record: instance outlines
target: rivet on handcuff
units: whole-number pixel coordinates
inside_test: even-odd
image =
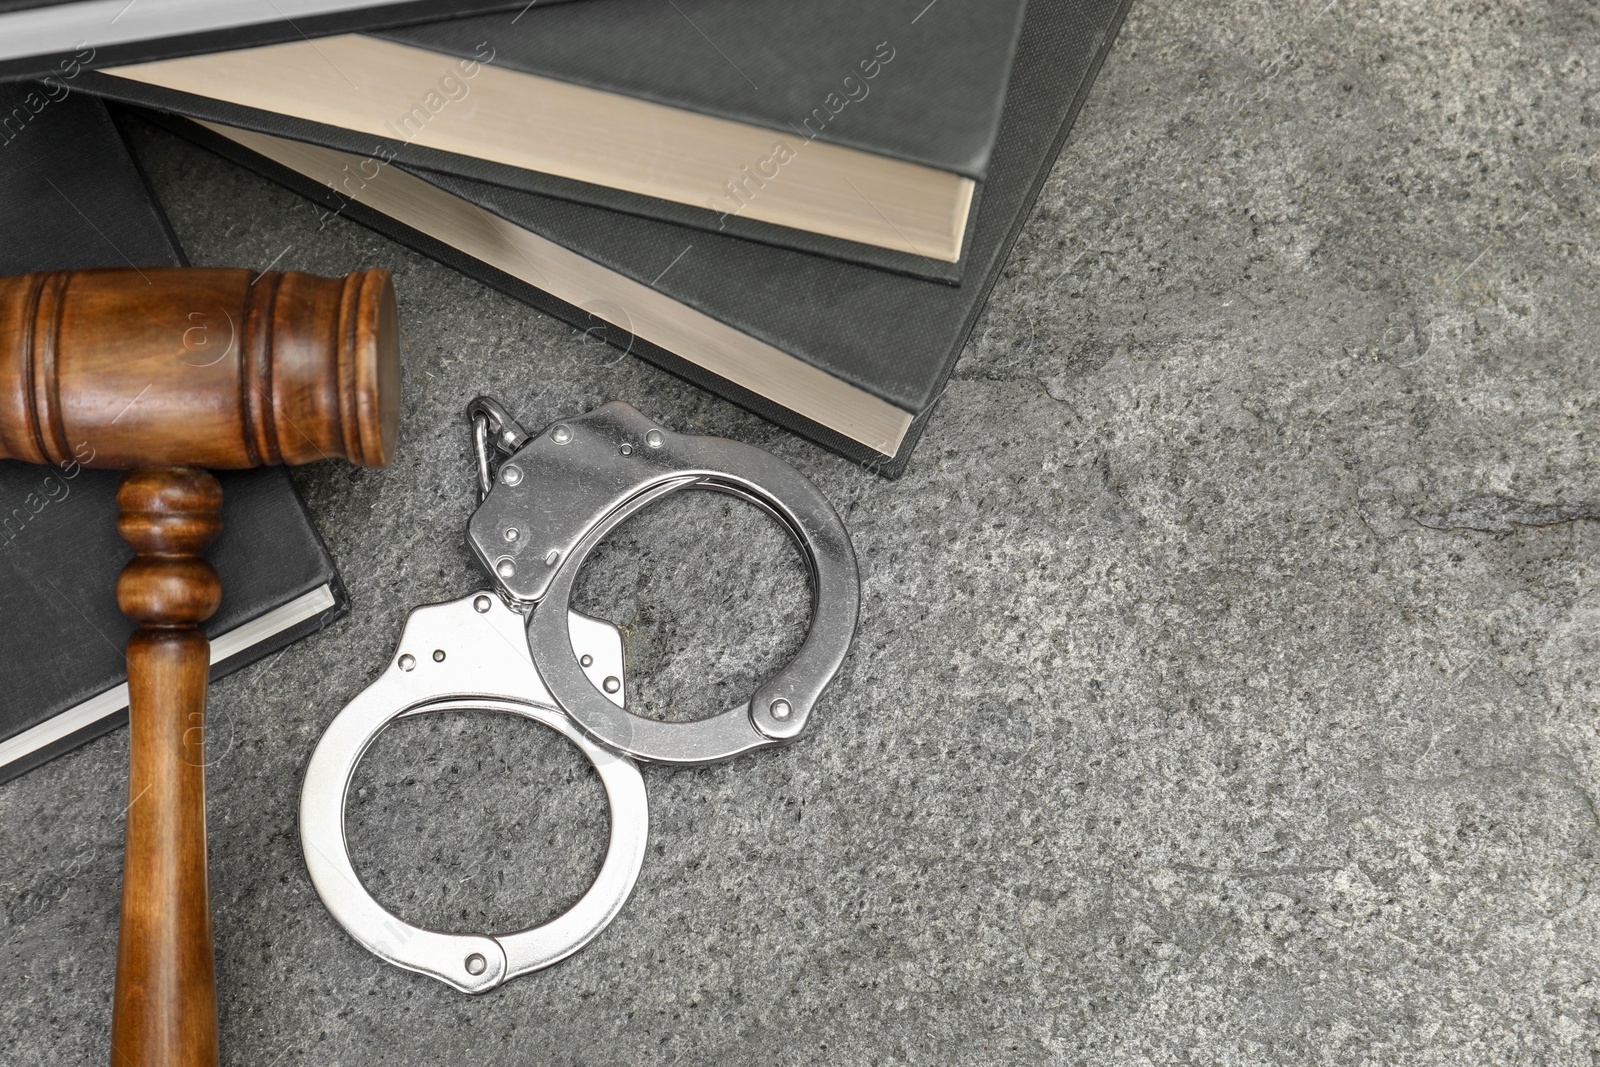
[[[642,867],[648,831],[647,801],[635,760],[681,766],[715,762],[758,748],[782,745],[800,736],[819,697],[840,670],[855,634],[860,596],[857,560],[839,515],[815,485],[791,466],[762,449],[719,438],[683,435],[662,428],[625,403],[613,402],[530,435],[494,400],[482,396],[469,405],[481,500],[468,525],[468,544],[494,580],[495,590],[413,610],[388,669],[334,718],[312,755],[302,793],[300,823],[304,854],[314,885],[329,911],[352,937],[390,963],[434,977],[463,992],[479,993],[568,957],[597,936],[622,909]],[[601,777],[610,808],[611,838],[596,882],[571,909],[541,926],[511,934],[447,934],[410,925],[379,905],[362,885],[350,862],[344,828],[346,794],[356,765],[378,734],[396,718],[448,710],[489,710],[524,716],[554,728],[580,748]],[[759,687],[747,703],[697,721],[669,722],[639,717],[625,710],[623,641],[616,627],[569,608],[575,580],[589,554],[617,525],[666,495],[691,487],[728,493],[755,504],[779,521],[799,546],[811,576],[813,620],[796,659]]]

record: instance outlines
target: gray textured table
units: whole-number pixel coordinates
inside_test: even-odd
[[[1192,4],[1140,0],[904,481],[882,481],[349,223],[327,224],[300,199],[164,136],[142,139],[153,178],[195,263],[395,271],[407,326],[404,451],[392,471],[313,469],[297,476],[357,603],[347,621],[216,687],[210,792],[221,1017],[227,1064],[1591,1063],[1600,1037],[1600,827],[1594,801],[1600,755],[1597,215],[1600,211],[1600,36],[1592,3]],[[474,496],[460,408],[477,392],[499,394],[532,425],[620,397],[681,430],[726,434],[771,447],[817,477],[850,522],[865,572],[858,649],[807,738],[787,750],[688,773],[648,769],[654,840],[634,899],[602,939],[563,965],[473,1000],[379,963],[338,931],[315,898],[299,856],[294,814],[302,769],[327,719],[382,667],[409,607],[479,586],[461,535]],[[364,763],[350,817],[354,853],[380,898],[414,921],[460,929],[516,927],[565,908],[597,865],[605,829],[597,784],[565,742],[526,722],[467,716],[397,726]],[[115,940],[126,736],[117,734],[0,789],[0,1063],[105,1063]],[[587,575],[583,603],[627,628],[642,698],[659,708],[725,702],[783,659],[805,624],[802,573],[786,541],[742,503],[678,499],[624,529]]]

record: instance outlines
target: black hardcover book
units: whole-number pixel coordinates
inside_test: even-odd
[[[239,48],[378,27],[397,26],[445,17],[532,6],[527,0],[299,0],[168,0],[139,3],[134,0],[0,0],[0,81],[54,77],[68,82],[90,67],[139,62]]]
[[[959,288],[475,181],[387,166],[362,171],[359,158],[255,133],[166,119],[170,127],[396,239],[658,364],[890,477],[900,474],[1125,15],[1128,0],[1032,0],[969,254],[972,274]]]
[[[184,116],[334,148],[340,151],[953,283],[963,277],[976,211],[990,164],[1026,0],[815,0],[797,5],[726,0],[587,0],[513,18],[504,14],[439,22],[244,56],[206,57],[86,77],[88,91]],[[483,64],[482,73],[459,79],[462,98],[409,122],[404,117],[452,60]],[[666,107],[675,114],[618,112],[599,101],[592,120],[577,117],[597,93]],[[364,84],[362,95],[345,91],[346,75]],[[692,120],[703,116],[718,120],[709,132]],[[574,98],[560,86],[591,90]],[[678,150],[687,158],[664,164]]]
[[[133,553],[115,531],[115,495],[122,472],[84,469],[79,462],[57,467],[0,461],[0,782],[126,722],[125,644],[134,626],[115,605],[115,578]],[[0,276],[45,269],[182,265],[183,258],[103,103],[82,93],[55,98],[43,87],[0,84],[0,107],[23,106],[29,92],[45,104],[0,146]],[[245,665],[340,616],[347,606],[337,575],[288,477],[281,468],[219,474],[224,491],[223,532],[208,554],[221,576],[224,593],[220,610],[204,627],[212,640],[213,678]],[[74,443],[80,462],[92,454],[93,442]]]

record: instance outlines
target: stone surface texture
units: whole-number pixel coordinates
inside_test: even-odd
[[[305,468],[295,475],[355,600],[345,621],[214,687],[210,817],[224,1063],[259,1067],[454,1064],[1593,1064],[1600,1060],[1600,562],[1600,14],[1585,0],[1329,2],[1139,0],[904,479],[889,483],[359,227],[166,135],[145,131],[136,144],[195,264],[395,272],[406,331],[403,449],[393,469]],[[462,534],[475,498],[462,406],[477,393],[496,394],[532,428],[619,397],[680,431],[722,434],[769,447],[815,477],[847,518],[863,565],[864,605],[856,650],[804,739],[790,748],[687,772],[647,767],[653,840],[635,895],[610,930],[568,962],[475,999],[379,962],[345,936],[319,904],[300,857],[295,814],[304,764],[329,718],[382,669],[410,608],[482,587]],[[359,771],[348,816],[354,858],[378,897],[412,921],[457,930],[520,928],[566,908],[597,868],[607,826],[598,782],[567,743],[532,722],[465,714],[404,722],[381,739]],[[0,1063],[106,1063],[127,739],[119,732],[0,788]],[[624,628],[634,697],[653,714],[688,717],[735,702],[797,646],[809,609],[799,558],[765,518],[737,500],[689,493],[622,528],[585,573],[582,606]]]

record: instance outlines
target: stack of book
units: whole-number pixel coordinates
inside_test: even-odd
[[[330,0],[151,0],[0,3],[0,74],[28,72],[138,109],[179,132],[326,205],[891,477],[900,473],[1124,16],[1128,0],[577,0],[559,3],[363,4]],[[126,9],[98,38],[91,19]]]
[[[466,0],[0,0],[0,275],[47,269],[181,264],[182,256],[110,117],[134,112],[499,289],[891,477],[901,472],[1123,19],[1129,0]],[[104,591],[128,554],[112,532],[114,477],[77,469],[46,471],[0,462],[0,624],[38,637],[0,668],[0,687],[17,696],[0,713],[0,780],[115,725],[126,702],[120,651],[129,626]],[[224,529],[276,532],[225,537],[214,554],[231,596],[209,628],[219,671],[240,665],[337,616],[345,607],[336,574],[283,472],[257,471],[230,480]]]

